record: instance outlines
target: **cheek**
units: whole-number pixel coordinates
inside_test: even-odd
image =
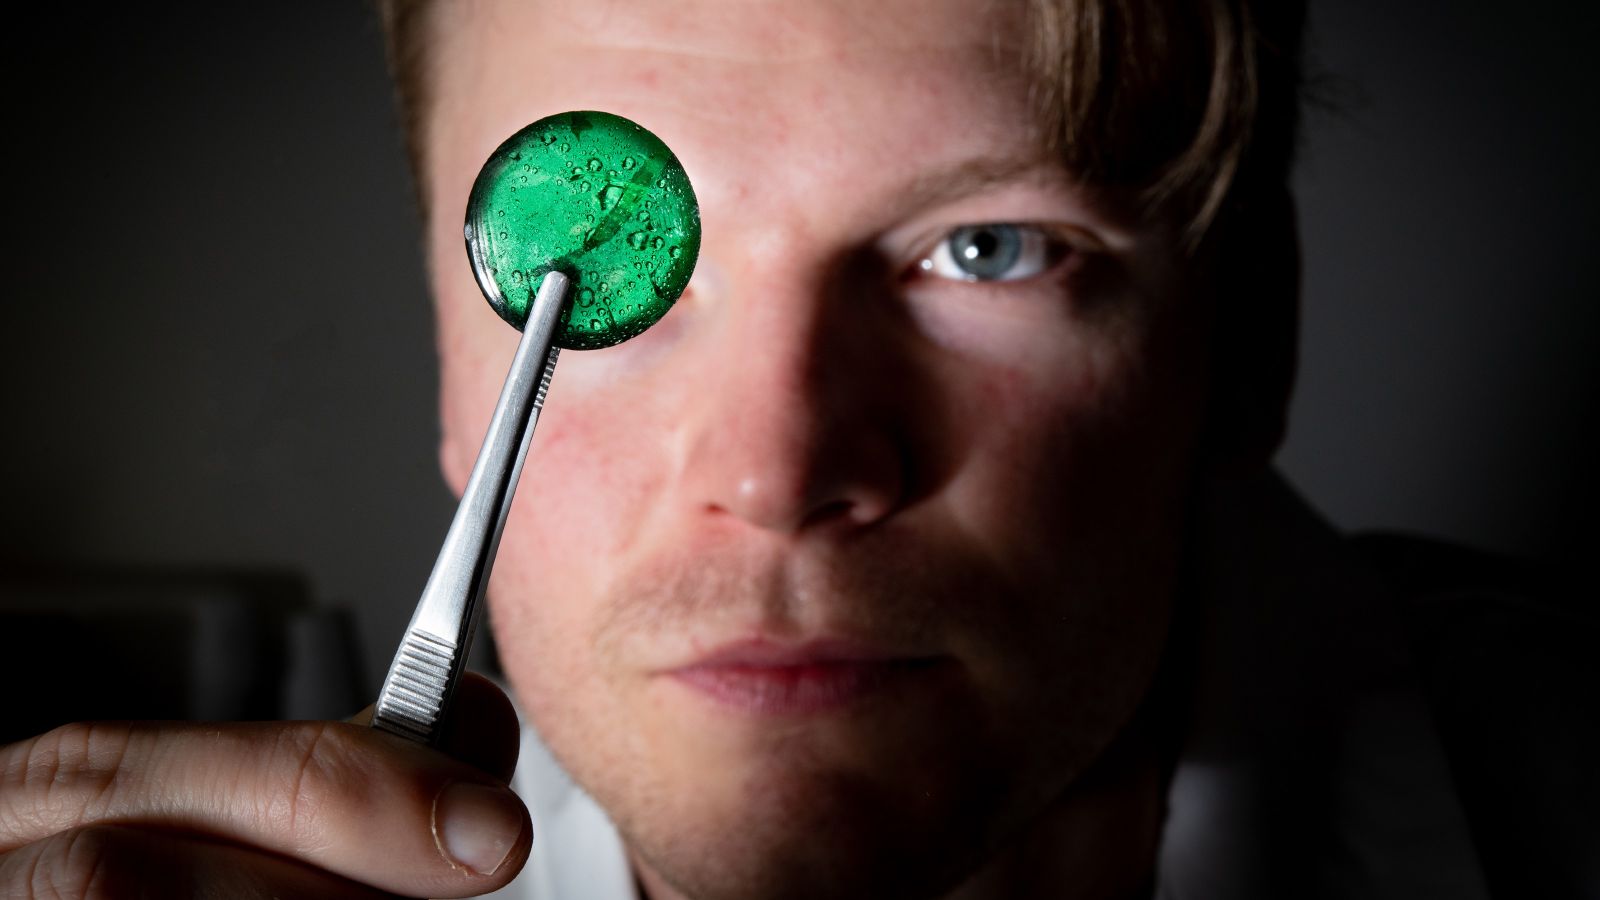
[[[958,496],[983,511],[985,519],[1013,519],[1045,500],[1039,487],[1076,475],[1078,469],[1070,464],[1093,434],[1104,430],[1115,405],[1111,397],[1126,362],[1117,354],[1069,335],[1057,335],[1055,342],[1032,347],[1001,364],[965,367],[958,382],[946,387],[946,395],[961,398],[951,418],[966,420],[967,443],[959,454],[960,466],[952,486]]]
[[[489,595],[492,624],[504,669],[529,714],[541,723],[568,721],[583,707],[594,709],[605,700],[595,677],[599,672],[592,640],[613,548],[624,541],[618,531],[629,521],[605,432],[554,387],[537,427],[495,563]]]
[[[510,659],[520,649],[566,660],[568,668],[583,668],[600,607],[614,589],[612,582],[638,545],[637,532],[647,524],[666,469],[659,451],[662,442],[652,425],[622,406],[619,394],[593,384],[586,376],[594,361],[566,352],[558,363],[549,396],[533,439],[495,565],[492,590],[497,634],[511,671]]]
[[[537,543],[540,556],[561,556],[561,568],[576,570],[576,576],[592,569],[596,578],[603,560],[613,560],[628,544],[628,535],[650,493],[649,482],[660,468],[647,458],[650,443],[637,427],[629,428],[626,416],[612,416],[598,400],[561,390],[559,364],[556,377],[532,442],[513,509],[528,540]]]
[[[1153,371],[1146,340],[1088,340],[1059,335],[1053,349],[1019,356],[1014,365],[993,368],[968,380],[969,411],[975,417],[963,463],[949,485],[949,501],[969,540],[988,544],[989,553],[1017,572],[1031,572],[1041,585],[1068,583],[1085,589],[1118,581],[1147,558],[1154,568],[1171,549],[1188,479],[1186,459],[1193,442],[1199,400],[1181,371]]]
[[[633,416],[617,410],[617,402],[587,374],[595,362],[570,351],[558,361],[550,393],[535,430],[495,562],[489,594],[491,621],[508,673],[536,676],[538,683],[526,685],[526,697],[565,696],[592,667],[586,638],[613,566],[602,561],[618,559],[628,542],[627,530],[642,519],[639,512],[652,492],[646,479],[664,468],[646,457],[653,442]],[[442,299],[438,325],[441,362],[442,464],[448,481],[458,494],[464,488],[520,336],[493,315],[478,297],[455,293]]]

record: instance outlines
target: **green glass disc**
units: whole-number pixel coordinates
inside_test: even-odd
[[[572,289],[554,341],[563,349],[595,349],[610,346],[639,334],[662,317],[685,289],[697,259],[701,233],[698,206],[683,166],[659,138],[632,121],[601,111],[559,113],[527,125],[497,148],[480,171],[469,198],[464,230],[468,252],[479,286],[498,315],[521,330],[542,277],[557,270],[572,279]]]

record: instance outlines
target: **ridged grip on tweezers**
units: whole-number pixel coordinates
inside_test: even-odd
[[[398,652],[391,673],[380,694],[374,719],[383,722],[385,729],[423,743],[435,743],[451,679],[452,661],[456,654],[456,645],[426,632],[418,631],[407,635]]]
[[[552,340],[571,283],[564,275],[552,272],[541,283],[483,444],[438,557],[386,679],[373,718],[373,727],[428,744],[438,744],[442,719],[462,670],[476,627],[478,612],[534,428],[545,400],[559,352]]]

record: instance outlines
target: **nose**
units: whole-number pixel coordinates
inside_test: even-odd
[[[896,408],[894,367],[868,316],[860,315],[859,304],[872,302],[826,281],[788,268],[720,280],[710,296],[697,356],[696,400],[688,404],[679,428],[681,486],[694,513],[785,535],[868,527],[892,515],[905,497],[907,457],[898,422],[904,411]]]

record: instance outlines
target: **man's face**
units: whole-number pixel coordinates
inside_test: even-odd
[[[1057,803],[1132,716],[1163,649],[1181,509],[1204,391],[1206,300],[1185,292],[1170,231],[1131,216],[1113,192],[1085,190],[1051,162],[1030,126],[1014,13],[964,2],[505,2],[441,5],[434,104],[426,135],[433,216],[429,238],[443,361],[443,469],[461,490],[519,335],[492,314],[470,275],[460,233],[465,200],[479,166],[497,144],[529,121],[570,109],[610,110],[654,130],[682,159],[703,207],[704,245],[690,290],[653,330],[612,349],[562,355],[502,543],[490,593],[494,631],[515,693],[559,759],[615,819],[648,881],[707,897],[872,894],[949,886]]]

